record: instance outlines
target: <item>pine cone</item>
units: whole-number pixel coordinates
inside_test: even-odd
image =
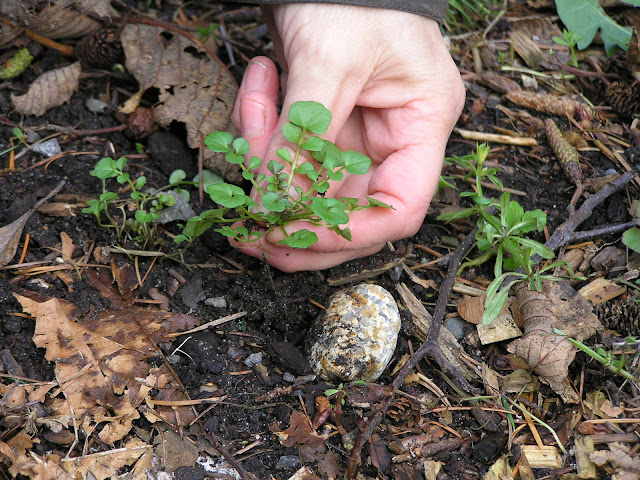
[[[640,115],[640,86],[637,81],[630,82],[628,81],[614,81],[605,89],[605,98],[614,111],[622,118],[626,120],[631,120],[634,115]]]
[[[123,62],[124,58],[124,54],[120,38],[120,30],[117,28],[110,27],[98,31],[91,35],[83,38],[75,47],[74,51],[76,58],[80,61],[83,68],[88,69],[105,69],[110,70],[114,64]]]
[[[640,305],[632,301],[623,301],[619,300],[600,304],[595,306],[595,312],[601,322],[605,327],[618,332],[624,335],[640,336]]]

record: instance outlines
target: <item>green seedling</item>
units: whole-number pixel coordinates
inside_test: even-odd
[[[204,43],[210,38],[216,38],[216,32],[218,29],[218,23],[213,23],[205,27],[197,27],[196,30],[198,34],[199,40]]]
[[[489,181],[503,190],[503,185],[497,176],[498,168],[486,168],[484,164],[488,156],[490,148],[486,145],[479,145],[476,152],[467,156],[447,159],[447,164],[455,164],[468,171],[465,180],[471,178],[475,180],[475,191],[460,193],[460,197],[466,197],[472,200],[472,206],[457,212],[442,214],[437,219],[448,221],[466,217],[477,216],[478,231],[476,235],[476,245],[482,255],[461,265],[458,275],[467,267],[480,265],[495,257],[494,270],[494,279],[487,288],[483,323],[489,324],[498,316],[507,299],[511,286],[520,281],[528,281],[532,289],[540,290],[544,280],[557,280],[561,278],[546,273],[559,266],[567,267],[566,262],[557,262],[540,269],[533,257],[537,255],[544,259],[554,258],[554,252],[544,245],[523,235],[533,232],[541,232],[546,224],[546,214],[540,210],[525,211],[517,201],[511,200],[509,192],[505,192],[497,199],[483,196],[483,182]]]
[[[571,59],[570,65],[576,68],[578,67],[578,64],[576,50],[577,44],[581,41],[582,37],[580,34],[572,30],[563,29],[562,37],[555,36],[551,39],[557,44],[565,46],[569,48],[572,60]]]
[[[333,143],[318,136],[326,132],[331,120],[331,112],[318,102],[296,102],[290,108],[288,121],[283,127],[284,137],[291,143],[290,148],[281,147],[275,152],[280,160],[270,160],[266,165],[267,173],[258,173],[264,161],[254,155],[246,163],[244,157],[249,151],[249,144],[245,138],[235,138],[228,132],[213,132],[205,138],[205,144],[210,150],[224,154],[226,161],[241,168],[243,178],[251,184],[256,195],[256,200],[247,195],[243,189],[238,186],[226,183],[219,183],[205,188],[211,199],[223,208],[204,211],[187,222],[181,234],[175,237],[175,242],[192,242],[212,226],[224,224],[214,230],[242,242],[256,242],[274,229],[279,229],[284,237],[279,243],[295,248],[307,248],[318,241],[317,234],[305,228],[289,234],[287,227],[293,222],[305,222],[310,225],[324,227],[351,241],[351,232],[348,225],[350,213],[373,207],[393,208],[389,205],[366,196],[367,204],[361,205],[356,198],[332,198],[326,195],[332,183],[341,181],[345,173],[361,175],[369,170],[372,161],[366,156],[356,151],[342,151]],[[305,153],[316,162],[306,160]],[[294,182],[297,177],[304,182]],[[302,188],[299,183],[307,185]]]
[[[585,353],[601,364],[610,371],[636,383],[640,382],[639,378],[630,373],[627,369],[630,363],[635,363],[637,368],[637,364],[639,357],[639,352],[640,340],[634,337],[629,336],[617,345],[622,353],[618,354],[599,347],[595,350],[591,348],[579,341],[567,336],[562,330],[554,329],[554,333],[565,336],[568,341],[577,348]]]
[[[11,147],[0,152],[0,157],[14,150],[20,146],[20,144],[26,145],[26,137],[21,129],[17,127],[12,128],[13,138],[10,140],[18,140],[19,143]]]
[[[162,210],[175,204],[175,198],[165,192],[171,189],[189,199],[189,192],[180,187],[187,185],[194,185],[194,182],[185,181],[186,173],[181,170],[177,170],[170,176],[169,185],[152,191],[148,193],[143,190],[146,185],[147,180],[145,176],[140,176],[134,180],[126,170],[127,159],[122,157],[115,160],[109,157],[100,160],[89,174],[102,180],[103,191],[99,198],[87,201],[88,207],[84,208],[81,212],[95,215],[100,226],[115,229],[120,239],[132,239],[144,245],[155,246],[160,245],[164,242],[158,234],[158,220]],[[107,189],[107,180],[113,178],[120,185],[130,187],[129,199],[123,198],[117,193]],[[134,206],[133,216],[127,213],[132,202]],[[119,211],[119,216],[115,216],[113,210]],[[102,221],[106,217],[106,224]]]

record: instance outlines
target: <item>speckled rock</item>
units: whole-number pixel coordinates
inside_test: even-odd
[[[313,371],[324,379],[334,382],[346,382],[359,380],[373,382],[380,376],[388,364],[395,349],[401,322],[396,302],[390,293],[382,287],[371,284],[361,284],[350,288],[339,291],[330,298],[328,308],[316,321],[313,331],[317,338],[310,352],[310,361]]]

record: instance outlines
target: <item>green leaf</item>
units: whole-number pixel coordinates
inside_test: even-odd
[[[121,157],[117,159],[115,163],[117,169],[122,170],[124,169],[127,163],[127,159],[125,157]]]
[[[310,131],[317,134],[323,134],[327,130],[332,118],[331,112],[320,103],[312,101],[299,101],[291,105],[289,112],[289,120],[301,128],[305,128]]]
[[[190,199],[190,195],[189,191],[186,190],[178,187],[177,186],[174,190],[176,194],[178,194],[185,198],[186,201],[187,199],[187,203]]]
[[[237,186],[225,183],[212,184],[207,188],[207,192],[213,201],[227,208],[236,208],[246,204],[249,199],[241,188]]]
[[[303,143],[302,147],[307,150],[314,152],[322,150],[324,146],[324,140],[315,136],[311,136]]]
[[[186,172],[183,170],[179,169],[172,172],[169,178],[169,184],[171,185],[175,185],[183,181],[186,177]]]
[[[207,147],[211,150],[215,152],[219,152],[224,153],[230,151],[230,145],[233,141],[233,137],[230,133],[226,132],[217,131],[210,134],[205,137],[204,142]]]
[[[287,208],[291,206],[290,202],[277,193],[273,192],[266,192],[262,197],[262,203],[264,207],[268,210],[272,212],[283,212]]]
[[[151,213],[147,212],[144,210],[137,210],[135,213],[135,218],[137,222],[142,223],[148,223],[152,221],[154,217]]]
[[[524,214],[524,210],[522,206],[516,201],[510,201],[507,206],[506,210],[507,211],[503,210],[502,215],[506,223],[507,229],[515,225],[520,222]]]
[[[241,164],[244,162],[244,158],[242,155],[229,151],[225,153],[225,159],[228,163],[235,164]]]
[[[128,182],[130,177],[129,173],[121,173],[123,174],[119,174],[116,178],[116,180],[119,184],[123,184]]]
[[[108,191],[101,194],[99,198],[101,202],[108,202],[119,199],[117,193]]]
[[[305,175],[312,181],[317,180],[318,174],[313,165],[309,162],[304,162],[298,166],[296,170],[297,173]]]
[[[344,151],[341,156],[343,164],[348,173],[361,175],[367,173],[372,163],[370,158],[363,154],[359,152],[355,151]]]
[[[333,198],[314,197],[311,202],[310,209],[325,222],[330,225],[336,225],[347,224],[349,220],[348,216],[345,212],[346,205],[337,199]]]
[[[623,233],[622,237],[622,241],[624,245],[633,250],[640,253],[640,228],[634,227]]]
[[[247,140],[241,137],[237,138],[233,141],[233,147],[237,155],[244,155],[248,153],[249,151],[249,144]]]
[[[337,167],[341,165],[341,152],[339,148],[329,140],[320,139],[324,142],[321,150],[315,151],[313,153],[313,157],[320,163],[328,169],[332,169]],[[326,161],[326,165],[324,165]]]
[[[180,243],[188,240],[188,238],[186,235],[182,234],[179,234],[174,237],[174,243]]]
[[[209,186],[217,183],[221,183],[224,181],[221,176],[209,170],[205,169],[202,173],[202,179],[203,189],[206,191]],[[200,183],[200,176],[196,175],[193,179],[193,183]]]
[[[352,241],[352,233],[350,228],[349,227],[343,228],[338,227],[340,226],[332,226],[328,228],[330,229],[329,230],[333,231],[348,241]]]
[[[286,122],[283,127],[283,134],[285,138],[289,141],[293,143],[297,143],[299,142],[302,131],[300,127],[290,122]]]
[[[288,163],[291,163],[291,153],[288,149],[281,147],[276,150],[276,155]]]
[[[261,164],[262,163],[260,158],[256,156],[252,156],[249,160],[248,167],[246,167],[250,170],[253,170],[259,168]]]
[[[289,246],[293,248],[307,248],[314,244],[318,241],[318,237],[315,233],[305,229],[297,231],[281,240],[279,243]]]
[[[395,208],[391,205],[387,204],[372,197],[366,197],[366,199],[369,207],[377,207],[394,209]]]
[[[99,161],[91,172],[90,171],[91,175],[101,179],[113,178],[119,175],[119,172],[117,168],[116,163],[112,158],[106,157]]]
[[[616,46],[626,50],[631,40],[631,28],[622,27],[606,14],[604,10],[600,5],[598,0],[556,0],[556,7],[558,14],[568,30],[575,31],[580,37],[580,41],[576,44],[581,51],[590,45],[599,29],[607,53],[611,54]],[[632,5],[631,0],[625,0]]]
[[[250,180],[254,179],[255,175],[254,173],[247,170],[243,170],[242,173],[243,178],[250,181]]]
[[[275,160],[271,160],[268,164],[267,167],[269,171],[270,172],[274,175],[276,175],[284,169],[284,166],[279,162]]]

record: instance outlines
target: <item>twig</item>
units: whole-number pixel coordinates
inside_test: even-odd
[[[534,147],[538,145],[537,141],[533,138],[529,137],[513,137],[506,135],[472,131],[456,128],[455,132],[462,136],[464,139],[478,141],[484,141],[488,142],[506,144],[520,146],[527,146]]]

